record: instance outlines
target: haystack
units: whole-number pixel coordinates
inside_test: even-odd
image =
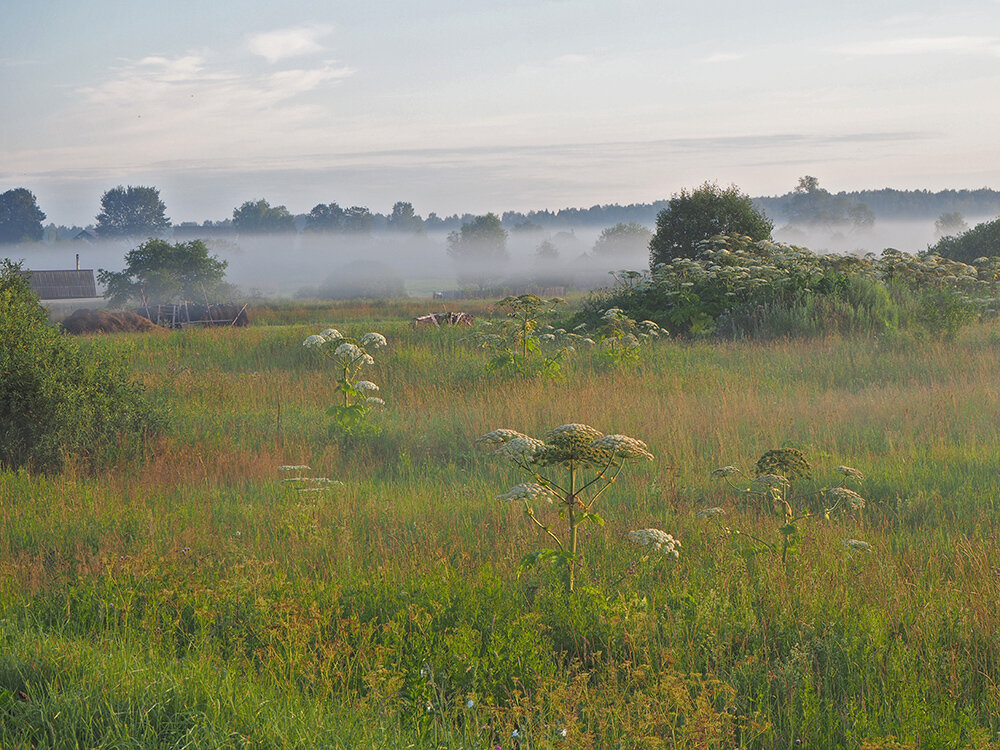
[[[165,331],[166,329],[133,312],[84,309],[78,309],[62,322],[64,329],[71,334],[111,333],[124,332],[144,332],[156,330]]]

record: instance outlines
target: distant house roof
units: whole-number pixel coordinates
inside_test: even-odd
[[[28,279],[30,287],[42,300],[85,298],[91,298],[98,297],[96,287],[93,269],[83,270],[62,270],[28,271],[22,272]]]
[[[90,243],[96,242],[99,238],[98,234],[94,230],[88,229],[83,229],[72,238],[74,241],[82,241]]]

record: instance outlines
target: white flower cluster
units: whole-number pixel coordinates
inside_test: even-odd
[[[842,465],[834,467],[834,470],[842,474],[846,478],[855,480],[859,482],[863,481],[864,477],[863,473],[851,467]]]
[[[375,362],[370,355],[355,344],[346,342],[339,345],[334,351],[332,358],[337,362],[344,365],[371,365]]]
[[[851,539],[845,539],[843,542],[844,547],[850,550],[855,551],[872,552],[872,548],[870,544],[861,540]]]
[[[620,434],[604,436],[594,441],[594,445],[600,449],[608,452],[617,457],[626,458],[644,458],[651,461],[654,457],[643,441]]]
[[[497,498],[504,501],[519,501],[530,502],[538,500],[544,500],[552,504],[554,496],[552,492],[549,488],[537,483],[523,483],[514,486],[505,494]]]
[[[516,438],[528,438],[524,434],[514,430],[502,428],[492,431],[478,438],[475,442],[481,442],[491,446],[496,446],[507,442]]]
[[[760,492],[770,489],[780,489],[788,487],[790,484],[788,479],[780,475],[767,473],[758,476],[751,482],[751,490],[755,492]]]
[[[713,518],[721,516],[726,513],[725,509],[718,507],[709,507],[699,510],[696,514],[696,518]]]
[[[376,393],[381,389],[376,384],[370,381],[362,380],[364,381],[358,381],[354,383],[354,388],[364,394]]]
[[[360,340],[360,345],[366,349],[375,349],[375,350],[386,347],[387,343],[386,339],[382,334],[374,332],[370,332],[363,335]]]
[[[732,476],[741,473],[737,466],[731,465],[724,466],[715,469],[710,473],[711,478],[722,478]]]
[[[846,488],[837,487],[826,490],[826,494],[839,503],[843,503],[850,509],[854,511],[860,511],[864,509],[866,504],[864,499],[858,493]]]
[[[496,453],[505,458],[518,462],[530,462],[545,446],[544,442],[527,436],[518,436],[502,443],[497,446]]]
[[[675,559],[679,558],[679,550],[681,543],[671,535],[658,529],[652,528],[633,530],[628,533],[628,539],[633,545],[643,547],[651,547],[655,550]]]

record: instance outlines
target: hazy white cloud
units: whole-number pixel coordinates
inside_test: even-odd
[[[248,38],[248,47],[252,53],[263,57],[270,63],[274,63],[284,59],[319,52],[324,49],[318,40],[332,32],[332,27],[324,25],[303,25],[294,27],[255,34]]]
[[[915,37],[880,40],[845,46],[838,50],[843,54],[861,56],[913,55],[935,53],[984,54],[1000,56],[1000,37],[970,36],[948,36],[946,37]]]

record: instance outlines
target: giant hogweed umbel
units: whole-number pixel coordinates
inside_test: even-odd
[[[498,429],[484,435],[478,440],[531,476],[533,481],[516,485],[500,499],[523,502],[528,519],[556,544],[556,548],[543,549],[525,557],[525,562],[531,564],[547,560],[564,563],[566,569],[567,592],[573,591],[580,558],[578,529],[582,523],[591,522],[603,525],[603,519],[593,511],[596,501],[615,481],[628,462],[641,459],[652,460],[653,456],[641,440],[618,434],[606,435],[591,426],[580,424],[565,424],[548,431],[541,441],[511,429]],[[535,504],[540,501],[557,504],[566,520],[566,533],[562,537],[548,524],[542,522],[536,513]]]
[[[375,406],[384,405],[384,400],[377,395],[381,389],[371,381],[357,379],[363,367],[374,365],[374,359],[370,353],[387,346],[386,338],[380,333],[370,332],[357,339],[345,337],[336,329],[328,328],[318,334],[309,335],[303,342],[304,347],[319,352],[332,361],[337,369],[338,375],[336,392],[342,397],[342,403],[332,405],[326,413],[334,419],[332,428],[345,435],[353,435],[361,429],[370,410]]]

